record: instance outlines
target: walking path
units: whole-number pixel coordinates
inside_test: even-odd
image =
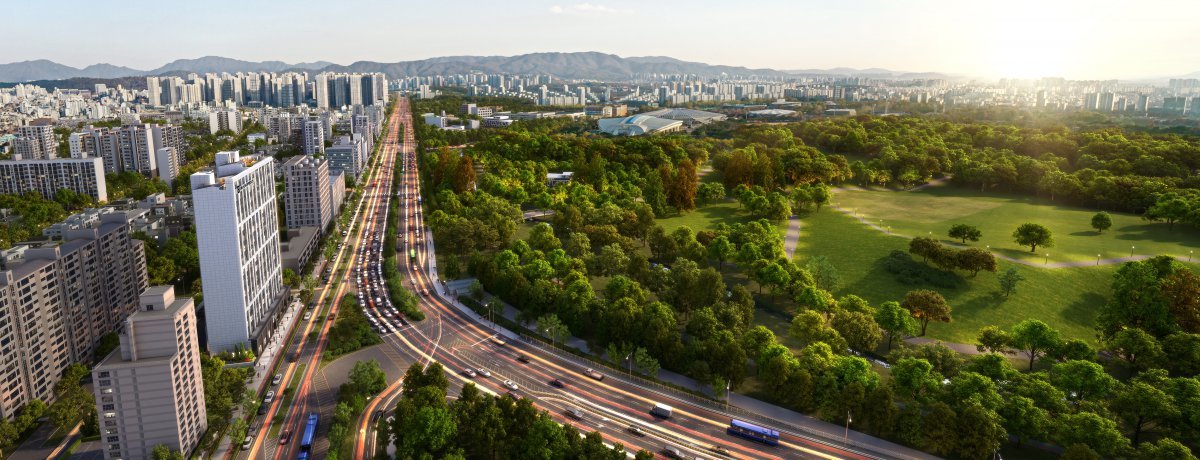
[[[794,253],[799,240],[801,228],[801,222],[798,216],[794,215],[789,217],[787,230],[785,234],[784,243],[785,252],[789,260],[793,258]]]

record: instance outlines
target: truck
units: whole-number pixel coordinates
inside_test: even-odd
[[[664,404],[659,403],[655,403],[651,409],[650,414],[654,416],[666,419],[671,417],[673,412],[673,408]]]
[[[589,377],[598,381],[602,381],[604,379],[604,375],[597,371],[591,368],[587,368],[584,373]]]

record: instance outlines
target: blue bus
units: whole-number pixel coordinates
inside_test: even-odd
[[[776,447],[779,443],[779,433],[778,431],[762,427],[735,419],[732,419],[727,430],[728,433],[735,436],[741,437]]]
[[[314,413],[310,413],[308,416],[306,426],[301,439],[300,449],[301,453],[299,458],[307,458],[309,450],[310,452],[315,437],[318,421],[318,414]]]
[[[302,451],[297,455],[296,460],[308,460],[309,456],[309,453],[305,451]]]

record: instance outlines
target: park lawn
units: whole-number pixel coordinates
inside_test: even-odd
[[[812,256],[825,255],[842,275],[842,286],[834,294],[839,297],[846,294],[856,294],[875,305],[888,300],[900,301],[906,292],[916,289],[933,289],[943,294],[951,305],[953,321],[949,323],[931,323],[926,336],[950,342],[973,343],[980,328],[991,325],[1007,328],[1024,319],[1040,319],[1057,329],[1066,337],[1094,341],[1094,325],[1098,310],[1109,296],[1110,284],[1116,265],[1047,269],[1000,261],[999,272],[1015,266],[1026,279],[1017,287],[1017,292],[1007,299],[999,297],[998,274],[982,272],[975,279],[967,278],[959,287],[950,289],[901,284],[880,264],[891,250],[907,250],[908,239],[879,232],[836,210],[824,209],[802,219],[802,231],[795,255],[797,262],[803,264]],[[779,335],[786,332],[786,325],[767,324]]]
[[[1099,233],[1090,227],[1090,220],[1097,210],[1061,205],[1049,200],[1033,197],[980,191],[948,185],[930,187],[919,191],[841,190],[835,193],[834,204],[875,224],[890,228],[895,233],[913,236],[931,235],[946,242],[956,241],[946,235],[952,225],[961,223],[977,226],[983,233],[981,240],[973,245],[985,247],[1005,256],[1036,263],[1055,262],[1084,262],[1110,258],[1127,257],[1131,255],[1170,255],[1187,262],[1193,251],[1200,249],[1200,231],[1185,225],[1175,225],[1173,230],[1167,224],[1146,221],[1134,214],[1112,213],[1112,229]],[[1044,225],[1051,230],[1055,243],[1051,248],[1038,248],[1036,254],[1014,242],[1011,234],[1020,225],[1027,222]]]
[[[702,206],[692,211],[657,219],[658,224],[669,234],[679,227],[687,226],[695,232],[703,230],[712,230],[720,223],[732,224],[749,222],[755,220],[747,214],[741,212],[741,207],[739,203],[731,199]],[[785,233],[787,222],[783,221],[775,224],[781,235]]]

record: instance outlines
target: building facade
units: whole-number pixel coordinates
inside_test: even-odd
[[[276,308],[285,292],[283,288],[275,185],[274,160],[270,157],[241,157],[237,151],[223,151],[216,154],[216,164],[212,170],[195,173],[190,177],[203,283],[205,294],[204,310],[209,350],[215,352],[231,350],[238,346],[256,347],[261,335],[269,332]]]
[[[288,229],[297,229],[301,227],[318,227],[321,234],[328,228],[335,212],[331,198],[331,190],[329,178],[329,168],[327,160],[305,155],[297,155],[289,158],[281,167],[285,184],[284,199],[285,221]]]
[[[80,194],[88,195],[100,202],[107,201],[107,194],[103,161],[99,158],[62,158],[46,160],[0,160],[0,194],[22,194],[32,191],[38,192],[44,197],[52,199],[60,189],[67,189]]]
[[[57,158],[57,151],[59,143],[53,131],[53,125],[48,123],[41,123],[27,126],[22,126],[17,129],[17,138],[14,142],[14,158],[33,160],[41,160]]]
[[[153,448],[160,444],[188,455],[198,444],[207,427],[207,418],[198,342],[195,307],[192,298],[175,298],[173,286],[153,286],[141,294],[137,310],[127,317],[119,348],[111,353],[92,370],[94,390],[104,452],[107,460],[151,458]]]

